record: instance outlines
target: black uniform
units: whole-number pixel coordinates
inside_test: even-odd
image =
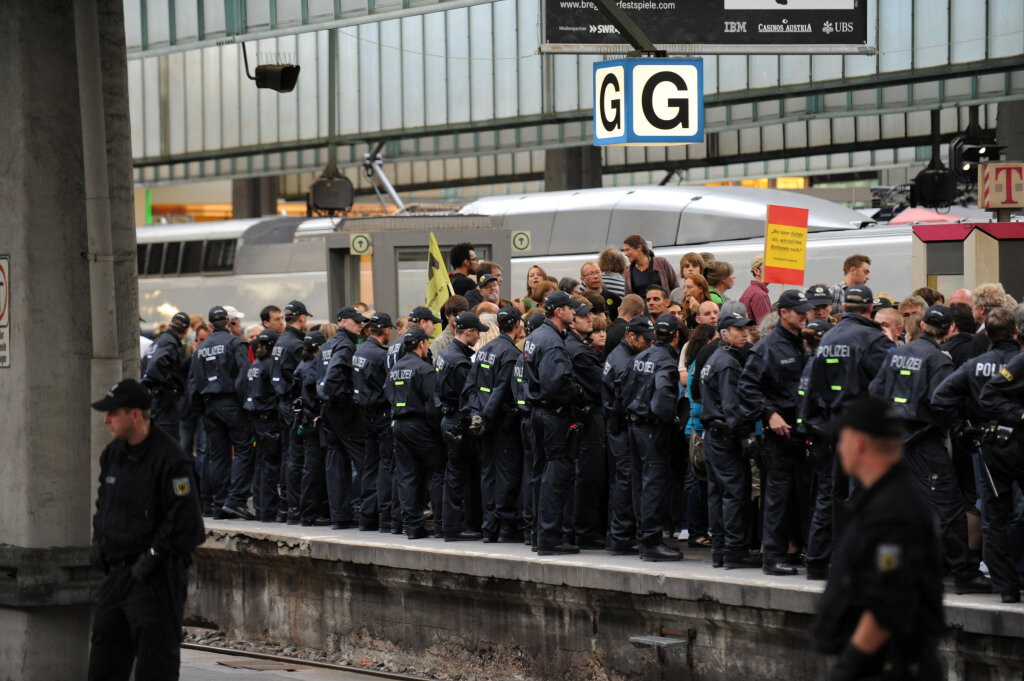
[[[142,359],[141,366],[141,383],[149,389],[153,396],[150,415],[151,421],[163,429],[176,440],[179,438],[179,428],[181,416],[181,405],[185,391],[185,376],[183,368],[183,348],[178,333],[171,329],[167,329],[150,345]]]
[[[332,520],[337,524],[348,525],[352,523],[352,482],[351,471],[354,466],[358,475],[362,478],[362,460],[365,449],[365,431],[362,418],[354,401],[354,387],[352,377],[352,359],[356,349],[358,337],[340,327],[333,338],[341,337],[333,346],[331,355],[318,388],[318,394],[325,403],[323,414],[333,437],[328,437],[325,464],[329,504]]]
[[[765,470],[763,490],[763,537],[765,566],[780,563],[785,559],[791,534],[787,521],[792,516],[799,520],[800,538],[808,535],[810,501],[807,494],[810,481],[810,472],[806,454],[805,438],[797,429],[797,409],[799,384],[806,360],[802,338],[788,330],[780,323],[773,331],[750,349],[738,386],[741,410],[750,422],[762,421],[764,438],[762,453]],[[772,413],[778,413],[791,428],[789,437],[777,435],[768,425]]]
[[[471,486],[474,466],[479,455],[479,440],[467,430],[468,420],[460,411],[460,403],[472,363],[473,350],[460,340],[456,339],[441,353],[436,366],[437,377],[436,388],[437,404],[441,414],[441,430],[447,457],[444,479],[443,533],[449,537],[474,529],[469,527],[469,509],[471,501]],[[497,527],[489,527],[492,534],[496,537]]]
[[[294,524],[299,522],[302,469],[304,465],[304,446],[297,433],[298,425],[293,408],[294,401],[299,397],[301,386],[294,379],[294,373],[302,359],[304,332],[288,324],[273,348],[273,362],[271,372],[271,383],[278,398],[278,409],[283,423],[282,436],[282,470],[279,480],[280,485],[285,493],[284,497],[287,501],[288,520]]]
[[[539,488],[534,490],[535,510],[535,541],[538,549],[549,550],[564,544],[564,527],[565,505],[572,493],[574,464],[570,457],[572,450],[570,439],[575,429],[572,414],[572,406],[580,391],[573,377],[571,360],[565,346],[565,331],[559,331],[550,318],[528,336],[524,345],[524,377],[526,382],[525,395],[532,409],[531,418],[534,440],[535,470],[543,464]]]
[[[353,371],[354,401],[361,411],[366,435],[363,459],[361,505],[359,523],[360,529],[385,528],[389,530],[392,519],[393,496],[397,485],[393,475],[394,463],[394,448],[391,427],[391,411],[384,392],[387,375],[387,364],[388,350],[383,347],[377,338],[371,336],[357,348],[352,360]]]
[[[191,458],[182,451],[175,439],[159,428],[151,428],[149,435],[136,446],[119,439],[109,444],[101,455],[99,489],[93,521],[92,563],[107,573],[100,586],[92,631],[89,679],[128,679],[134,659],[137,679],[177,679],[180,662],[179,644],[192,550],[204,541],[205,536]]]
[[[241,473],[253,466],[249,460],[238,460],[252,454],[252,431],[242,408],[246,387],[246,375],[250,364],[247,344],[224,327],[214,327],[209,337],[193,352],[188,385],[191,402],[202,409],[207,438],[207,454],[204,471],[199,474],[204,481],[208,480],[215,511],[223,506],[228,496],[232,481],[238,476],[233,469],[238,468]],[[232,447],[235,453],[234,463],[232,459]]]
[[[569,501],[571,511],[566,518],[566,538],[585,548],[604,548],[607,511],[607,478],[604,424],[601,412],[602,364],[599,354],[571,329],[566,337],[565,346],[572,363],[573,375],[582,392],[574,407],[574,420],[576,424],[576,434],[572,443],[573,450],[570,455],[575,461],[573,493]]]
[[[954,367],[958,368],[971,358],[972,344],[974,334],[964,332],[960,332],[940,344],[940,348],[949,354],[953,361]]]
[[[640,471],[634,471],[626,409],[623,403],[624,383],[631,370],[633,358],[638,352],[626,342],[621,342],[608,356],[605,362],[602,380],[602,405],[606,428],[610,466],[612,477],[609,488],[609,529],[606,548],[614,552],[630,552],[636,538],[636,515],[633,505],[633,485],[634,475],[639,479]]]
[[[517,407],[513,389],[515,382],[515,367],[522,354],[508,334],[503,333],[478,350],[466,381],[462,408],[469,416],[478,415],[482,418],[484,431],[480,438],[481,456],[481,498],[483,509],[483,530],[485,534],[494,531],[501,542],[521,537],[519,498],[523,474],[523,450],[520,426],[521,412]]]
[[[797,418],[797,430],[806,437],[814,474],[814,485],[811,491],[811,507],[804,562],[808,569],[808,574],[821,578],[825,578],[831,558],[833,533],[832,519],[833,513],[833,475],[836,464],[833,454],[833,437],[824,430],[826,420],[810,388],[811,376],[817,357],[808,357],[798,385]]]
[[[278,397],[271,382],[273,358],[268,356],[254,362],[247,371],[247,394],[243,409],[249,413],[255,438],[253,456],[247,457],[247,465],[236,464],[233,469],[231,493],[225,506],[244,510],[251,486],[253,494],[256,519],[264,521],[274,521],[281,506],[281,499],[277,487],[283,451],[283,426],[278,409]]]
[[[512,391],[516,406],[520,414],[520,433],[523,450],[523,468],[521,494],[519,500],[526,543],[536,546],[536,500],[543,468],[544,457],[538,454],[533,432],[532,409],[526,395],[525,358],[521,353],[515,362],[512,381]]]
[[[422,511],[419,501],[419,491],[424,482],[435,517],[435,524],[440,526],[439,512],[442,506],[445,458],[440,440],[439,415],[435,400],[436,372],[429,361],[409,351],[388,372],[385,394],[392,410],[396,471],[398,478],[398,490],[403,526],[408,537],[415,538],[426,536]]]
[[[936,653],[936,642],[944,630],[942,603],[942,563],[932,513],[905,463],[898,462],[882,477],[853,501],[848,529],[838,541],[827,587],[820,601],[813,631],[816,647],[823,652],[837,653],[846,645],[865,611],[870,611],[880,626],[892,632],[891,638],[866,664],[857,678],[886,679],[939,679],[942,672]]]
[[[299,389],[300,409],[296,409],[296,435],[303,449],[303,466],[301,475],[299,511],[301,523],[309,525],[320,518],[329,516],[326,493],[324,449],[321,444],[319,428],[320,400],[317,394],[317,367],[321,362],[318,354],[301,361],[294,374],[294,380]]]

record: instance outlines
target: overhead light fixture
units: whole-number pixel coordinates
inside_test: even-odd
[[[300,70],[299,65],[289,64],[278,64],[260,65],[255,68],[255,77],[249,73],[249,69],[246,51],[244,43],[240,43],[247,77],[255,82],[258,88],[271,89],[281,93],[291,92],[296,85]]]

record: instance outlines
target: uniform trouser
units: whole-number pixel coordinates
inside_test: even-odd
[[[576,543],[604,543],[607,511],[605,492],[607,488],[607,467],[603,417],[597,412],[584,417],[577,422],[577,433],[570,443],[574,450],[572,457],[575,462],[573,490],[570,509],[566,516],[567,536],[575,536]]]
[[[477,437],[459,429],[459,416],[444,416],[441,423],[446,455],[443,489],[443,534],[448,535],[455,535],[469,529],[468,520],[473,459],[479,456],[479,441]]]
[[[179,440],[183,450],[190,456],[194,454],[195,473],[200,492],[200,496],[203,508],[207,508],[211,503],[211,496],[208,482],[205,475],[206,450],[207,446],[205,428],[201,414],[190,409],[188,414],[181,419],[179,426]]]
[[[686,514],[689,538],[693,541],[708,534],[708,515],[707,482],[698,478],[693,466],[688,461],[686,478],[687,498],[687,510]],[[686,446],[689,447],[690,434],[686,434]],[[703,439],[703,431],[698,431],[698,435]],[[687,460],[690,453],[687,451]]]
[[[543,468],[543,456],[537,457],[538,450],[534,437],[532,414],[528,412],[524,414],[520,422],[520,430],[523,447],[523,481],[521,495],[522,514],[524,527],[532,536],[532,544],[536,546],[536,519],[537,497],[539,492],[540,478]]]
[[[92,681],[129,681],[134,661],[136,681],[175,680],[179,678],[181,630],[188,578],[187,568],[183,562],[163,563],[144,583],[132,578],[130,565],[114,567],[101,583],[93,622],[88,677]]]
[[[769,430],[765,433],[762,448],[762,460],[767,474],[763,483],[763,534],[765,564],[782,562],[786,557],[790,539],[806,537],[808,529],[809,491],[809,471],[804,440],[782,437]],[[791,521],[795,518],[801,531],[794,536]]]
[[[436,515],[442,504],[445,463],[443,451],[435,432],[424,419],[413,417],[397,419],[393,422],[393,430],[395,457],[395,472],[398,482],[398,498],[404,530],[409,536],[423,529],[424,521],[419,495],[420,486],[425,483],[428,497]],[[397,521],[395,509],[392,509],[392,522]]]
[[[827,568],[831,560],[833,544],[833,473],[834,459],[830,441],[825,438],[817,437],[811,441],[811,456],[815,478],[815,495],[805,551],[805,562],[808,567]]]
[[[671,482],[671,456],[673,428],[659,423],[647,421],[634,423],[630,429],[631,443],[641,462],[641,478],[640,511],[638,518],[639,531],[638,536],[641,545],[648,548],[657,546],[663,543],[663,532],[669,529],[670,518]]]
[[[498,463],[503,454],[503,442],[497,430],[489,430],[480,436],[478,444],[479,460],[480,486],[479,494],[481,510],[481,531],[485,538],[496,538],[499,530],[499,523],[497,518],[496,483]]]
[[[253,467],[252,487],[254,498],[255,517],[259,520],[271,522],[275,520],[282,503],[278,487],[281,462],[283,456],[282,425],[275,415],[271,415],[265,420],[259,416],[253,417],[253,428],[255,432],[255,456]]]
[[[352,404],[346,406],[328,405],[324,406],[322,422],[326,420],[327,434],[327,450],[325,458],[325,468],[331,519],[335,522],[348,522],[352,520],[352,467],[359,471],[365,447],[365,436],[361,417]]]
[[[607,431],[607,450],[610,461],[611,477],[609,488],[609,530],[607,540],[607,547],[612,550],[624,550],[632,547],[636,539],[636,516],[633,509],[632,492],[633,464],[630,443],[630,430],[624,426],[617,433],[609,427]]]
[[[247,416],[235,398],[230,396],[211,398],[205,405],[204,418],[208,446],[205,473],[209,480],[212,500],[215,507],[223,506],[229,494],[233,476],[232,447],[236,454],[245,454],[250,448],[252,436]]]
[[[178,396],[173,393],[156,397],[152,399],[150,417],[152,421],[174,439],[178,439],[181,421]]]
[[[968,545],[967,534],[966,511],[945,439],[937,434],[929,434],[915,442],[904,446],[906,461],[938,520],[945,560],[956,581],[967,581],[978,575],[978,563]]]
[[[717,429],[707,429],[704,438],[708,486],[709,524],[712,536],[712,555],[724,557],[745,555],[747,549],[748,513],[751,490],[751,471],[749,462],[742,451],[738,438],[730,433]]]
[[[524,478],[524,447],[521,431],[520,419],[517,414],[508,424],[490,433],[492,437],[488,440],[486,432],[481,444],[485,451],[488,446],[493,453],[494,469],[494,512],[495,522],[501,532],[515,533],[521,530],[521,494]],[[487,499],[484,493],[484,502],[485,524],[487,516]]]
[[[532,413],[536,459],[544,459],[537,499],[537,534],[536,543],[539,548],[552,548],[564,542],[564,515],[566,503],[573,491],[574,466],[571,443],[574,422],[568,414],[562,415],[544,407],[535,407]]]
[[[299,427],[297,419],[293,419],[292,424],[286,429],[287,435],[287,458],[285,462],[284,490],[287,501],[287,511],[290,519],[299,520],[301,505],[302,476],[305,465],[306,448],[303,436],[298,433]]]
[[[383,518],[390,520],[391,492],[392,479],[390,473],[390,461],[393,450],[392,434],[389,415],[382,409],[367,409],[362,411],[365,434],[365,441],[360,480],[361,486],[359,523],[361,527],[378,527]]]
[[[325,514],[324,509],[326,502],[325,457],[325,450],[321,445],[319,429],[309,424],[303,428],[301,439],[304,449],[304,462],[300,485],[300,520],[310,522]]]
[[[1024,463],[1020,459],[1020,445],[1014,440],[1006,445],[987,443],[982,446],[982,461],[987,465],[988,473],[983,468],[979,479],[979,488],[982,504],[983,555],[990,572],[994,590],[1002,593],[1019,591],[1019,575],[1012,555],[1009,534],[1014,511],[1014,501],[1013,482],[1024,486]]]

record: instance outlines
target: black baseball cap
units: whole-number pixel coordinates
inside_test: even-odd
[[[512,321],[518,321],[522,319],[522,316],[518,310],[518,309],[513,306],[504,306],[499,312],[497,316],[497,321],[500,323]]]
[[[859,304],[872,304],[874,299],[871,289],[865,285],[855,285],[847,287],[845,295],[845,302]]]
[[[544,307],[546,311],[551,311],[561,307],[573,305],[572,298],[566,293],[560,290],[556,290],[549,293],[544,300]]]
[[[391,318],[387,313],[377,312],[369,318],[367,323],[370,328],[378,330],[381,330],[389,328],[395,328]]]
[[[831,304],[832,300],[832,295],[827,286],[823,284],[814,284],[805,291],[805,295],[808,301],[812,303],[816,307],[825,304]]]
[[[754,321],[749,319],[746,317],[737,313],[728,313],[721,316],[720,317],[717,324],[717,330],[720,331],[730,327],[746,327],[755,325]]]
[[[904,432],[904,422],[899,413],[892,404],[879,398],[871,396],[865,396],[856,400],[845,410],[828,424],[827,429],[831,432],[837,433],[844,428],[850,428],[874,437],[889,439],[902,439]]]
[[[674,314],[666,313],[659,316],[654,326],[655,332],[666,333],[673,333],[681,330],[682,326],[678,318]]]
[[[300,301],[296,300],[292,300],[284,306],[283,314],[286,316],[298,317],[303,315],[310,316],[304,304]]]
[[[442,320],[431,310],[425,306],[417,306],[409,313],[409,322],[419,322],[429,320],[436,324],[440,324]]]
[[[126,408],[147,410],[151,408],[152,397],[148,389],[140,383],[132,379],[124,379],[109,389],[103,398],[91,404],[93,409],[103,412],[108,412],[121,408]]]
[[[456,316],[455,321],[455,328],[461,330],[475,329],[482,332],[486,332],[489,327],[481,322],[479,316],[472,312],[465,311]]]
[[[424,329],[417,327],[411,327],[404,337],[403,344],[406,349],[410,349],[418,345],[423,341],[428,340],[430,338]]]
[[[478,283],[478,288],[482,288],[488,284],[493,281],[498,281],[498,277],[492,274],[485,274],[479,276]]]
[[[804,313],[814,308],[814,304],[808,300],[804,292],[799,290],[785,290],[780,296],[777,302],[778,309],[782,309],[786,308],[795,310],[797,312]]]
[[[170,322],[170,326],[179,333],[188,329],[191,322],[189,315],[183,312],[177,312],[172,318]]]
[[[923,320],[925,324],[934,326],[940,329],[947,329],[952,325],[953,321],[950,309],[946,306],[938,304],[934,304],[926,310]]]
[[[653,323],[647,316],[641,315],[636,315],[627,322],[625,327],[627,332],[631,332],[639,335],[649,340],[653,340],[655,328]]]
[[[271,328],[263,328],[258,337],[258,341],[259,345],[272,346],[279,340],[279,334]]]
[[[535,331],[544,324],[545,319],[544,315],[539,313],[530,316],[526,322],[526,328],[529,333]]]
[[[593,308],[589,303],[576,299],[571,299],[571,305],[576,316],[585,316],[591,312]]]
[[[208,321],[212,323],[219,321],[227,321],[229,317],[226,309],[222,306],[218,305],[210,309],[208,315]]]
[[[832,328],[831,324],[827,321],[823,320],[815,320],[808,322],[805,328],[813,330],[815,333],[816,337],[820,339],[824,334]]]
[[[895,309],[893,302],[887,297],[877,297],[873,299],[873,303],[874,311],[876,312],[882,309]]]
[[[307,348],[312,349],[321,347],[326,341],[324,335],[319,331],[312,331],[304,337],[303,342]]]
[[[344,306],[337,314],[337,320],[340,321],[343,319],[351,319],[360,323],[366,323],[368,320],[358,309],[352,306]]]

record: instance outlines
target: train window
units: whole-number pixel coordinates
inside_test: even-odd
[[[200,272],[202,267],[203,245],[203,241],[190,241],[184,243],[184,245],[179,272],[182,274],[195,274]]]
[[[181,242],[175,242],[166,244],[166,250],[164,258],[164,264],[162,270],[163,274],[177,274],[181,249]]]
[[[212,240],[206,242],[203,271],[229,271],[233,269],[236,241],[234,240]]]
[[[146,274],[151,275],[157,275],[161,274],[162,268],[164,249],[165,244],[159,243],[150,244],[149,250],[148,263],[146,269]]]
[[[138,274],[141,276],[145,274],[147,259],[147,254],[148,244],[137,244],[137,264]]]

